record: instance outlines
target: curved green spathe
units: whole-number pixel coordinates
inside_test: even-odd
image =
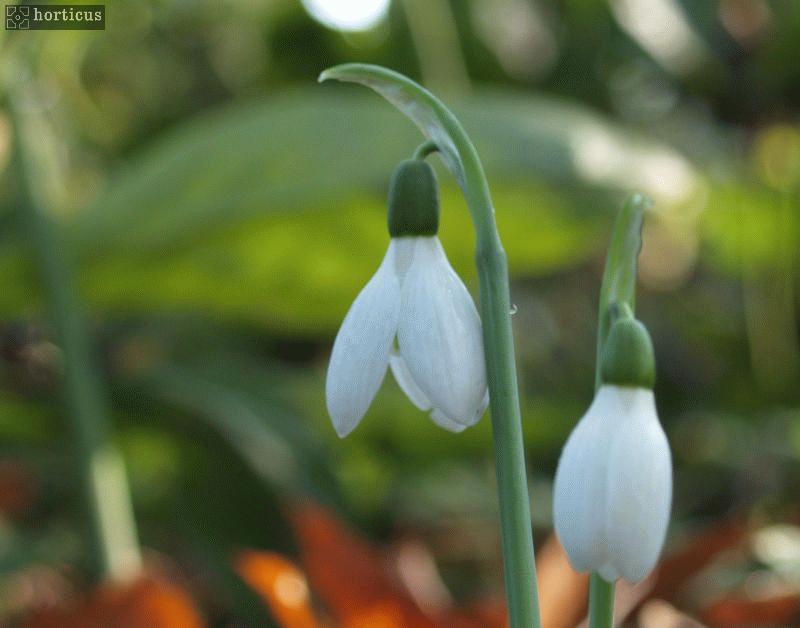
[[[638,256],[642,246],[642,230],[644,213],[652,204],[649,199],[640,194],[633,194],[626,202],[616,218],[606,260],[602,282],[599,303],[597,348],[598,366],[596,373],[595,388],[599,388],[601,381],[600,361],[612,321],[612,308],[614,304],[627,305],[631,312],[635,312],[635,299]]]

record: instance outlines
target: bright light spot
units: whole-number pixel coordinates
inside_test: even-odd
[[[290,607],[298,607],[308,603],[309,592],[304,578],[293,570],[286,570],[279,574],[275,580],[274,585],[274,592],[277,599],[284,605]]]
[[[753,536],[753,549],[757,558],[768,564],[775,566],[793,566],[796,570],[800,564],[800,527],[787,524],[770,526],[757,531]]]
[[[615,17],[622,28],[668,71],[678,74],[684,74],[691,71],[708,57],[707,47],[690,24],[679,2],[675,0],[612,0],[611,7]]]
[[[598,125],[588,123],[573,125],[569,131],[575,169],[587,180],[598,184],[615,186],[624,189],[640,189],[654,200],[657,205],[674,205],[687,201],[697,189],[697,179],[690,165],[678,154],[666,148],[655,148],[627,141],[621,136]]]
[[[373,27],[384,18],[388,10],[390,0],[302,0],[307,11],[318,21],[329,28],[342,31],[360,31],[367,30]]]

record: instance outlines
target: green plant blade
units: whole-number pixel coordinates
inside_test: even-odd
[[[635,313],[635,298],[638,256],[642,245],[642,231],[644,212],[652,205],[648,199],[640,194],[634,194],[626,202],[616,219],[606,260],[602,282],[599,303],[597,346],[598,366],[596,372],[595,389],[600,386],[600,374],[599,361],[610,327],[610,317],[609,306],[614,303],[627,303]]]

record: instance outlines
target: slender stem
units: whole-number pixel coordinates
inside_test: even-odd
[[[590,599],[589,606],[590,628],[611,628],[614,624],[614,606],[615,584],[605,580],[598,573],[593,573],[590,578]]]
[[[485,174],[473,144],[457,119],[438,98],[405,76],[378,66],[359,64],[346,64],[323,71],[319,80],[332,79],[361,83],[377,91],[414,121],[429,140],[435,141],[443,160],[458,181],[468,205],[476,233],[476,259],[480,288],[480,301],[498,486],[505,582],[511,628],[530,628],[540,626],[529,495],[528,491],[511,319],[507,259],[497,230],[494,211]]]
[[[432,140],[429,140],[419,145],[412,155],[412,159],[419,160],[423,159],[432,154],[439,151],[438,145]]]
[[[626,304],[635,312],[635,294],[638,254],[641,248],[641,234],[644,212],[650,205],[649,200],[636,193],[628,199],[616,219],[606,261],[601,288],[598,321],[595,389],[600,388],[600,363],[603,350],[610,329],[615,304]],[[598,573],[592,573],[590,579],[589,608],[589,628],[611,628],[614,624],[614,605],[615,583],[606,581]]]
[[[86,320],[76,291],[74,274],[66,248],[53,221],[43,208],[36,182],[45,175],[37,166],[35,141],[45,141],[46,135],[39,120],[27,119],[32,114],[31,107],[13,106],[17,154],[16,159],[21,174],[22,208],[25,214],[31,246],[38,263],[52,321],[62,353],[64,394],[73,425],[75,450],[90,526],[89,542],[91,547],[90,566],[93,577],[126,580],[140,570],[141,559],[126,477],[121,458],[111,441],[106,399],[101,386]]]

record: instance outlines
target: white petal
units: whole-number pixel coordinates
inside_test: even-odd
[[[357,297],[347,314],[334,342],[327,375],[326,390],[327,407],[335,429],[340,437],[344,437],[354,429],[363,417],[376,394],[384,377],[397,328],[400,309],[400,283],[397,273],[397,263],[396,248],[393,239],[379,269]]]
[[[431,413],[431,417],[434,422],[441,427],[450,431],[457,433],[477,423],[482,417],[488,406],[489,400],[489,396],[487,392],[480,406],[473,417],[466,423],[454,420],[446,415],[439,409],[434,409]]]
[[[486,379],[480,319],[471,297],[463,284],[450,266],[437,237],[419,237],[409,269],[402,284],[401,300],[402,304],[397,336],[399,348],[413,380],[431,403],[446,418],[465,427],[473,424],[486,394]]]
[[[554,487],[554,523],[556,532],[574,568],[579,572],[596,570],[607,561],[607,547],[604,528],[605,518],[607,457],[612,435],[605,422],[608,401],[601,395],[597,395],[589,409],[570,435],[562,453],[556,473]]]
[[[487,409],[489,405],[490,398],[489,397],[488,388],[475,416],[473,423],[477,423],[483,415]]]
[[[623,417],[617,427],[609,456],[608,479],[609,491],[605,524],[611,561],[616,569],[616,575],[633,583],[644,579],[655,566],[662,548],[668,527],[672,492],[672,468],[668,441],[658,420],[652,391],[639,388],[618,388]]]
[[[432,420],[440,427],[454,433],[459,433],[463,431],[469,426],[453,420],[437,409],[434,409],[430,414]]]
[[[430,410],[432,405],[426,396],[414,381],[403,358],[399,353],[392,351],[389,358],[389,362],[392,373],[395,379],[400,387],[412,403],[419,409],[425,411]]]

